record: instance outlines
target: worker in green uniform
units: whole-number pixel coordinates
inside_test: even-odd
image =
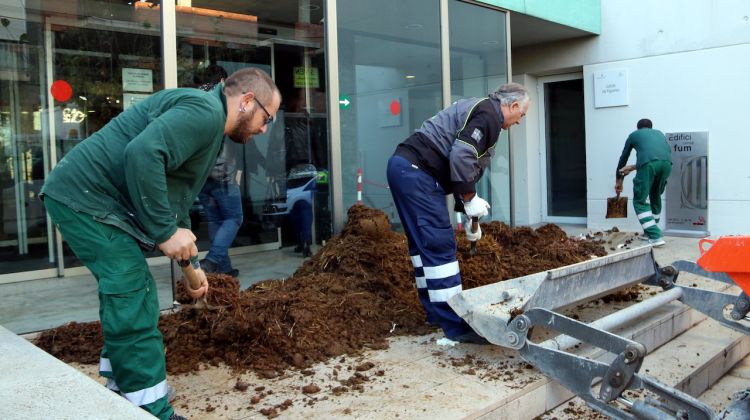
[[[623,179],[630,171],[637,170],[633,183],[633,205],[639,221],[643,228],[646,240],[655,247],[665,245],[662,232],[658,225],[662,206],[661,197],[666,187],[667,181],[672,169],[671,152],[669,145],[665,136],[661,131],[653,129],[652,121],[648,119],[640,119],[637,124],[637,129],[628,136],[617,166],[615,190],[617,194],[621,193],[623,188]],[[635,148],[637,161],[635,165],[626,166],[630,153]]]
[[[65,155],[49,175],[41,192],[48,213],[72,250],[94,275],[98,282],[99,310],[104,339],[100,362],[100,374],[108,379],[108,387],[162,420],[184,418],[175,414],[168,401],[163,338],[157,327],[159,310],[156,285],[147,265],[144,252],[158,248],[169,258],[197,262],[196,238],[190,230],[189,210],[215,162],[225,135],[238,143],[247,143],[254,134],[264,133],[278,110],[281,99],[280,92],[269,75],[259,69],[247,68],[237,71],[209,92],[187,88],[163,90],[130,107]],[[195,297],[203,296],[209,288],[203,270],[196,269],[203,285],[190,293]]]

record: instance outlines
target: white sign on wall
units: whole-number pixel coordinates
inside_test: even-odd
[[[679,236],[685,236],[704,237],[709,235],[707,223],[708,217],[708,132],[675,132],[665,133],[667,140],[672,152],[672,171],[666,186],[666,233]]]
[[[626,69],[609,69],[611,70],[597,71],[593,72],[594,80],[594,104],[595,108],[611,107],[628,105],[628,75]]]
[[[122,81],[123,91],[138,92],[153,92],[153,81],[152,70],[148,69],[130,68],[122,68]]]
[[[133,105],[148,97],[148,94],[128,93],[123,93],[123,110],[126,110]]]

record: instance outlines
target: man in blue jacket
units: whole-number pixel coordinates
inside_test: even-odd
[[[514,82],[501,86],[486,97],[461,99],[423,123],[422,127],[399,145],[388,163],[387,176],[391,192],[408,240],[409,251],[415,270],[416,284],[420,300],[425,309],[428,322],[435,323],[441,327],[448,338],[459,342],[486,343],[471,327],[450,308],[446,301],[462,290],[459,268],[456,258],[456,243],[445,198],[448,193],[456,197],[457,211],[465,212],[467,221],[488,215],[489,204],[476,194],[475,185],[490,162],[501,131],[519,123],[529,108],[529,96],[524,87]],[[466,234],[470,242],[481,239],[481,228],[474,234],[467,225]]]

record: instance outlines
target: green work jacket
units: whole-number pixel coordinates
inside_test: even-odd
[[[222,145],[226,118],[226,99],[222,91],[224,84],[218,84],[212,91],[206,92],[190,88],[167,89],[153,94],[124,111],[101,129],[75,147],[61,159],[47,178],[41,192],[77,211],[92,215],[95,220],[121,228],[139,241],[143,249],[151,249],[170,238],[179,227],[190,228],[189,210],[215,162]]]
[[[618,171],[626,165],[632,150],[636,149],[636,169],[651,161],[660,160],[671,161],[671,150],[664,134],[658,130],[646,128],[641,128],[631,133],[627,139],[617,166],[616,177],[622,177]]]

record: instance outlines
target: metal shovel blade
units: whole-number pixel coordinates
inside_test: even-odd
[[[222,310],[226,308],[223,306],[212,305],[208,303],[205,296],[201,298],[195,299],[194,303],[190,304],[180,305],[184,309],[207,310]]]
[[[619,194],[615,197],[611,197],[607,198],[607,207],[606,214],[605,218],[627,218],[628,197],[622,197],[621,198]]]

